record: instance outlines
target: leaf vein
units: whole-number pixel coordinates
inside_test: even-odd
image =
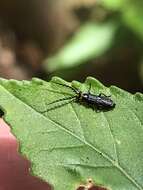
[[[82,142],[86,145],[88,146],[95,151],[101,155],[107,160],[113,164],[113,166],[117,167],[119,170],[120,171],[125,175],[128,180],[130,180],[130,182],[140,190],[143,190],[143,187],[139,184],[138,183],[135,179],[133,179],[131,175],[126,172],[122,167],[114,162],[115,161],[111,159],[107,154],[102,152],[97,148],[87,141],[85,139],[85,141],[72,132],[66,129],[64,126],[48,117],[48,118],[43,115],[40,113],[34,108],[30,105],[24,102],[18,97],[13,94],[3,86],[1,85],[12,97],[14,96],[16,98],[21,102],[27,107],[33,110],[37,113],[42,117],[45,119],[46,119],[52,122],[58,127],[63,130],[67,133],[71,135]]]
[[[111,128],[110,123],[105,113],[103,113],[103,116],[107,122],[107,125],[109,129],[111,136],[113,140],[114,151],[116,156],[116,161],[119,165],[119,161],[117,152],[117,148],[115,138],[113,132]]]

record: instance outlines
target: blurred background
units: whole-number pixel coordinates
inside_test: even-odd
[[[9,79],[11,78],[20,80],[25,79],[30,79],[33,77],[37,77],[48,80],[53,76],[59,76],[68,81],[75,80],[84,81],[87,76],[93,76],[108,86],[112,84],[129,91],[133,93],[137,91],[143,92],[143,10],[143,0],[55,0],[30,0],[6,0],[4,1],[0,1],[0,76]]]

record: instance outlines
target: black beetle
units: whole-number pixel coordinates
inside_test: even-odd
[[[72,89],[72,91],[76,94],[73,96],[71,96],[60,99],[52,102],[48,104],[48,105],[58,102],[66,100],[69,100],[69,102],[65,103],[65,104],[75,101],[83,103],[85,103],[91,107],[96,107],[98,111],[99,110],[109,110],[114,108],[116,104],[113,101],[110,97],[112,96],[108,96],[102,93],[98,94],[100,95],[95,95],[91,93],[90,94],[91,87],[91,83],[89,89],[87,93],[83,92],[82,92],[78,89],[75,88],[71,86],[65,85],[67,84],[62,84],[55,82],[53,82],[53,83],[64,86],[68,88]],[[41,112],[43,113],[49,111],[49,110],[57,108],[62,106],[63,105],[58,105],[53,108],[47,109],[48,110]]]

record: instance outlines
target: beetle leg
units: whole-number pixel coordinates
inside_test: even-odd
[[[96,109],[97,107],[96,112],[100,112],[103,108],[103,106],[102,105],[98,105],[97,104]]]
[[[96,112],[99,113],[102,111],[102,107],[98,106],[100,107],[97,107]]]
[[[88,94],[90,94],[91,88],[91,82],[89,85]]]
[[[61,104],[56,105],[50,108],[45,109],[47,110],[41,111],[39,112],[43,114],[49,111],[53,110],[57,108],[59,108],[63,106],[72,102],[76,101],[76,96],[74,97],[69,98],[69,99],[70,100],[68,102],[64,102]],[[63,99],[66,100],[69,100],[68,99]],[[58,101],[57,100],[57,102],[58,102]],[[60,101],[59,100],[59,102],[60,102]]]
[[[76,94],[75,96],[71,96],[59,99],[56,100],[45,105],[48,105],[60,102],[65,100],[69,100],[75,98],[76,98]]]
[[[103,93],[101,93],[100,92],[99,97],[103,96],[106,97],[111,97],[111,95],[108,95],[108,96]]]

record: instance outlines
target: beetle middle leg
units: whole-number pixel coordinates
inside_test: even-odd
[[[108,95],[108,96],[103,93],[101,93],[100,92],[99,97],[103,96],[106,97],[111,97],[111,95]]]
[[[96,105],[96,112],[98,113],[102,111],[103,107],[102,105],[98,105],[97,107]]]

